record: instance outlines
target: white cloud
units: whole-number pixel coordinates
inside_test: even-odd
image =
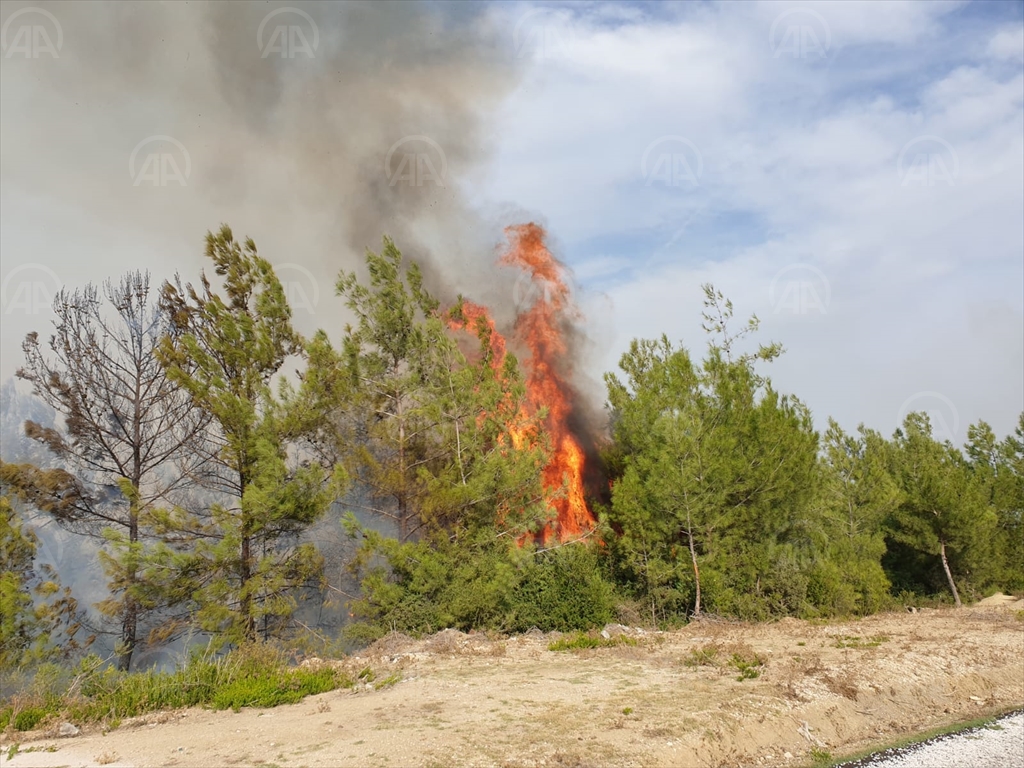
[[[1002,60],[1019,61],[1024,60],[1024,27],[1017,26],[1001,30],[990,39],[988,47],[989,54],[994,58]]]
[[[606,290],[614,303],[616,335],[603,363],[611,368],[632,337],[667,334],[700,351],[701,282],[712,281],[733,299],[739,315],[758,312],[766,335],[782,341],[791,351],[775,368],[778,381],[810,402],[820,423],[831,414],[850,427],[861,421],[891,432],[901,404],[918,391],[940,391],[957,404],[962,438],[969,423],[983,417],[1007,432],[1023,408],[1024,244],[1020,221],[1024,198],[1024,83],[1019,72],[1005,73],[969,56],[970,43],[958,38],[961,63],[944,62],[945,18],[959,4],[799,4],[821,14],[844,58],[836,62],[773,57],[766,34],[771,21],[794,4],[761,4],[747,14],[730,5],[676,19],[633,22],[614,30],[577,23],[572,56],[549,66],[506,104],[499,165],[492,189],[543,213],[554,232],[564,239],[583,280]],[[663,135],[683,135],[699,147],[705,168],[697,186],[645,187],[638,165],[647,144]],[[774,276],[796,262],[819,269],[829,282],[832,300],[825,314],[776,312],[767,295]],[[1009,58],[1017,31],[980,29],[976,49]],[[642,242],[612,254],[602,245],[588,266],[586,243]],[[622,258],[632,260],[632,270],[610,271]],[[868,66],[853,65],[868,49],[872,45]],[[986,316],[978,306],[999,308]]]

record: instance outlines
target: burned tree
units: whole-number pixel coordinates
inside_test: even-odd
[[[154,532],[148,529],[147,512],[193,482],[207,461],[201,441],[210,418],[168,376],[154,353],[162,338],[175,332],[166,313],[150,302],[149,275],[133,271],[116,283],[107,280],[101,291],[91,284],[75,292],[61,291],[54,300],[55,332],[45,350],[36,332],[27,335],[23,347],[27,363],[16,375],[32,384],[34,394],[57,412],[63,422],[52,428],[27,420],[25,434],[45,445],[64,465],[57,469],[42,469],[29,465],[3,465],[3,481],[24,499],[50,514],[67,530],[109,539],[102,557],[111,597],[99,606],[103,614],[119,620],[118,668],[128,669],[140,635],[140,619],[147,610],[156,607],[143,578],[142,558],[144,540]]]

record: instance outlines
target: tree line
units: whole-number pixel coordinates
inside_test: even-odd
[[[299,608],[327,590],[324,557],[308,530],[325,516],[338,520],[357,547],[346,566],[361,589],[349,599],[351,641],[366,641],[393,629],[419,634],[447,627],[509,630],[589,628],[617,618],[665,626],[710,613],[743,618],[867,614],[905,602],[947,596],[957,604],[993,590],[1024,591],[1024,413],[1014,433],[1000,440],[983,421],[971,426],[963,449],[935,438],[926,414],[912,413],[890,438],[864,427],[847,434],[833,420],[821,435],[800,399],[777,392],[762,369],[783,351],[774,343],[747,352],[757,319],[734,331],[733,305],[709,285],[705,289],[706,354],[701,361],[667,339],[634,341],[606,382],[609,426],[602,457],[612,495],[596,505],[600,524],[595,536],[546,548],[535,543],[549,513],[541,478],[550,446],[540,414],[526,417],[524,381],[514,354],[495,364],[488,325],[463,316],[461,302],[444,309],[390,240],[366,256],[366,278],[342,271],[335,287],[354,317],[335,344],[323,329],[306,339],[293,328],[286,294],[270,263],[225,225],[205,240],[212,273],[193,284],[174,278],[152,295],[149,276],[140,273],[56,295],[54,334],[45,342],[34,332],[24,342],[25,365],[16,373],[60,418],[51,426],[28,420],[23,432],[46,449],[50,462],[0,463],[0,547],[5,565],[0,587],[0,665],[14,666],[86,648],[89,630],[71,591],[36,561],[36,537],[20,518],[18,508],[36,508],[73,533],[98,538],[108,597],[95,607],[116,639],[116,666],[129,670],[136,650],[197,632],[226,647],[259,640],[291,642],[314,630],[298,619]]]

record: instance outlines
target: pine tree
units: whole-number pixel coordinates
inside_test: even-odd
[[[64,419],[50,427],[28,420],[24,433],[46,447],[61,466],[52,469],[10,464],[3,465],[4,481],[25,500],[54,516],[58,523],[74,532],[105,537],[111,543],[101,554],[111,596],[98,607],[119,622],[118,667],[127,670],[140,636],[140,623],[158,606],[149,600],[139,563],[146,540],[155,536],[145,517],[155,504],[165,503],[192,482],[206,455],[201,438],[207,419],[165,373],[154,355],[161,338],[172,331],[168,316],[150,303],[149,275],[133,271],[116,283],[106,281],[102,293],[91,284],[78,291],[61,291],[54,300],[55,330],[46,353],[37,333],[28,334],[23,346],[27,363],[16,374],[33,385],[33,393]]]
[[[489,328],[482,324],[469,330],[479,335],[477,360],[471,364],[448,328],[464,324],[461,302],[446,315],[439,311],[439,303],[424,287],[420,270],[415,263],[406,265],[394,243],[385,237],[382,253],[367,252],[368,285],[361,284],[354,273],[341,273],[336,287],[358,319],[356,325],[347,328],[336,364],[348,381],[348,432],[342,436],[346,466],[370,491],[370,514],[393,523],[400,542],[441,531],[450,533],[469,524],[493,526],[497,514],[510,530],[541,516],[539,469],[542,464],[537,423],[520,415],[525,394],[514,355],[508,354],[503,361],[494,361],[489,349]],[[512,424],[520,427],[520,444],[513,450]]]
[[[627,382],[606,375],[621,474],[614,484],[609,522],[620,535],[614,545],[627,570],[636,574],[651,604],[654,619],[685,595],[697,617],[709,600],[719,610],[749,613],[793,610],[802,598],[799,585],[790,584],[787,568],[801,544],[815,467],[816,440],[807,411],[798,401],[778,394],[755,370],[755,362],[773,360],[782,350],[776,345],[761,346],[755,353],[736,354],[739,339],[758,328],[755,316],[738,335],[729,333],[732,305],[710,286],[705,286],[705,329],[712,335],[707,357],[698,369],[685,349],[676,349],[668,340],[634,342],[620,363]]]
[[[218,447],[205,487],[225,500],[195,512],[179,508],[164,512],[162,530],[194,543],[189,550],[164,549],[152,567],[172,569],[176,575],[171,589],[173,600],[196,602],[199,624],[225,641],[238,643],[285,632],[302,588],[320,583],[322,560],[312,543],[300,543],[299,537],[337,497],[343,479],[339,473],[330,479],[317,463],[298,463],[288,448],[317,417],[308,410],[314,400],[283,386],[280,397],[273,394],[272,383],[290,357],[304,355],[303,340],[291,326],[291,312],[282,285],[251,239],[239,244],[225,224],[218,233],[207,234],[206,254],[223,283],[223,298],[203,274],[200,287],[164,283],[161,304],[174,323],[175,333],[165,336],[157,353],[168,374],[210,418],[212,439]]]
[[[903,497],[889,519],[888,530],[891,538],[921,555],[925,570],[918,575],[921,582],[937,586],[928,573],[929,565],[940,566],[942,575],[956,605],[962,606],[959,581],[970,581],[976,587],[984,583],[986,569],[991,560],[991,543],[996,517],[985,501],[982,486],[976,482],[963,455],[949,443],[941,443],[933,438],[931,425],[926,413],[910,413],[894,436],[890,458],[890,471],[900,485]]]

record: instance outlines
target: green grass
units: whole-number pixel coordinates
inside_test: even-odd
[[[832,765],[832,756],[830,752],[824,749],[815,747],[811,749],[810,754],[814,766],[823,766],[823,767]]]
[[[833,756],[823,765],[833,768],[844,763],[859,760],[884,750],[900,748],[928,741],[936,737],[978,727],[1001,728],[994,724],[996,720],[1009,714],[1021,710],[1019,705],[1002,708],[984,717],[953,723],[889,741],[880,743],[869,748],[839,756]],[[822,763],[811,763],[816,768]]]
[[[327,666],[304,668],[289,667],[280,652],[264,644],[241,648],[226,656],[216,657],[211,654],[197,654],[175,672],[150,671],[127,673],[103,666],[98,657],[89,657],[79,665],[75,680],[66,692],[28,690],[12,697],[0,711],[0,730],[27,731],[60,719],[76,723],[103,722],[116,727],[122,719],[160,710],[199,706],[238,711],[241,707],[269,707],[296,702],[307,696],[353,685],[353,681],[343,671]]]
[[[891,640],[887,635],[876,635],[868,638],[862,638],[858,636],[843,636],[837,639],[835,646],[837,648],[868,648],[877,647],[882,643]]]
[[[581,632],[577,632],[554,641],[549,644],[548,649],[552,651],[561,651],[580,650],[611,647],[623,645],[637,646],[637,639],[621,635],[610,638],[604,638],[600,636],[594,636]]]
[[[739,673],[736,679],[739,681],[758,678],[766,662],[755,653],[748,655],[742,655],[734,652],[728,664],[735,668]]]
[[[381,690],[393,686],[401,680],[401,672],[396,672],[381,680],[374,683],[373,686],[375,690]]]

